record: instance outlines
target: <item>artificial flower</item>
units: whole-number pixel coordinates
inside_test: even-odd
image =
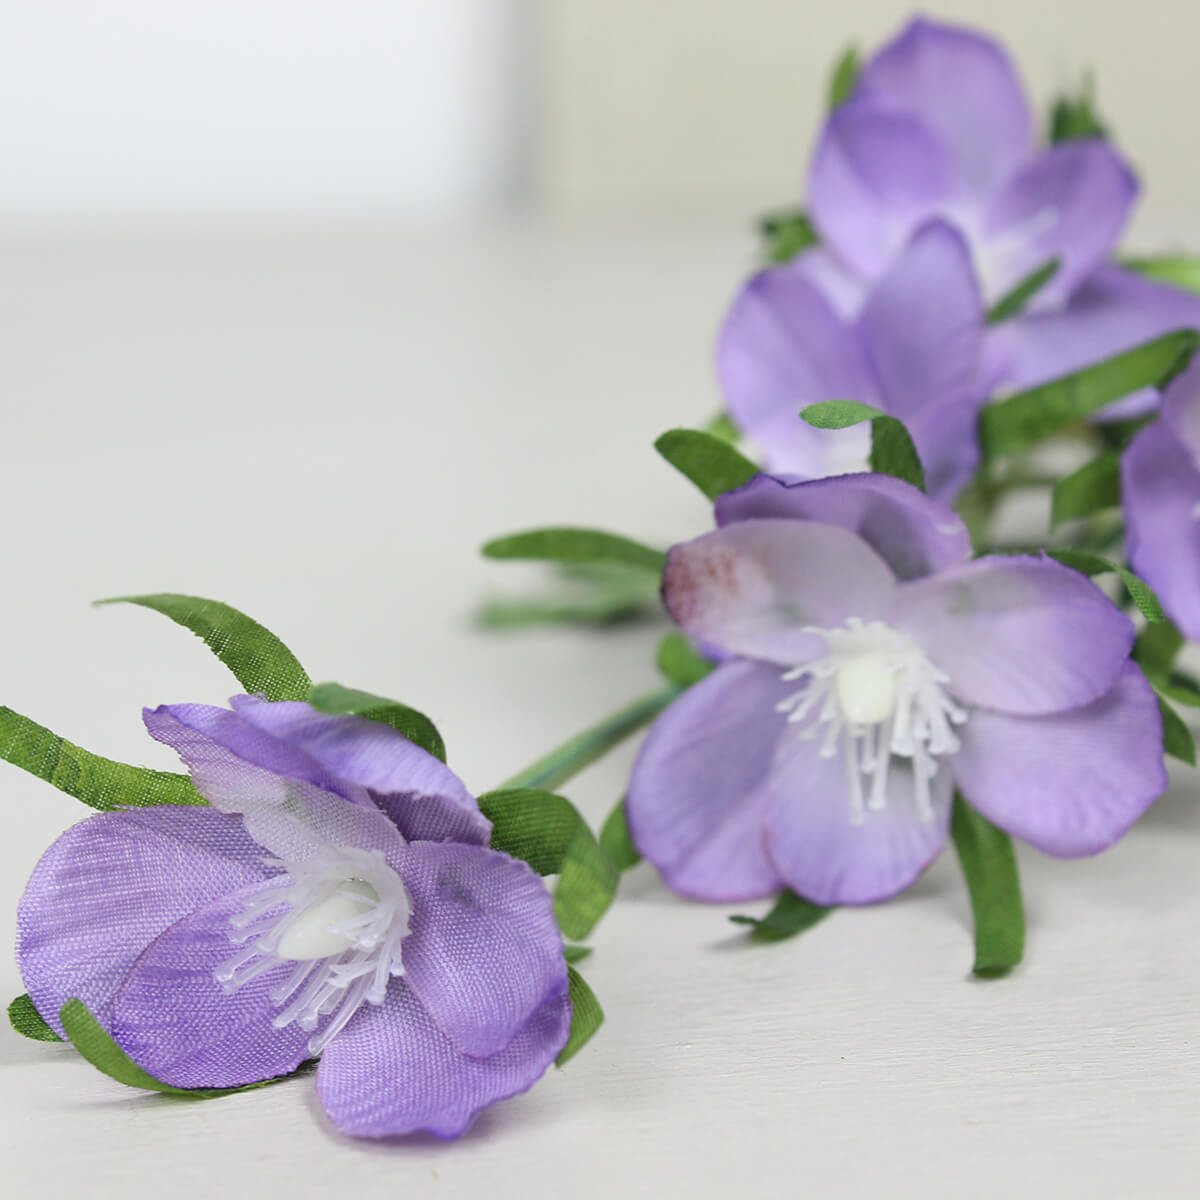
[[[1165,788],[1161,719],[1155,695],[1129,656],[1135,632],[1131,622],[1087,577],[1043,556],[990,556],[971,561],[967,532],[952,511],[902,481],[864,473],[802,484],[762,475],[716,501],[717,530],[671,549],[663,579],[664,602],[676,623],[720,664],[657,718],[636,761],[626,803],[633,841],[675,891],[701,900],[736,901],[768,896],[785,887],[820,905],[879,901],[910,885],[945,845],[954,789],[994,824],[1054,856],[1090,855],[1115,843]]]
[[[769,470],[813,478],[867,469],[871,427],[863,425],[840,431],[819,430],[798,419],[801,407],[833,399],[853,399],[879,408],[905,421],[921,454],[931,493],[950,500],[972,474],[978,462],[977,412],[987,394],[980,388],[984,314],[964,239],[948,224],[935,220],[922,227],[879,282],[853,322],[842,317],[803,274],[784,266],[763,270],[744,286],[724,323],[718,345],[718,367],[731,419],[763,451]]]
[[[460,780],[448,768],[388,726],[357,717],[321,715],[308,704],[238,696],[227,709],[187,704],[146,710],[149,733],[178,752],[210,807],[152,807],[98,814],[67,831],[40,860],[19,907],[18,962],[32,1002],[60,1034],[59,1010],[68,999],[81,998],[124,1052],[159,1081],[182,1088],[230,1088],[288,1073],[319,1054],[315,1086],[333,1123],[351,1134],[376,1137],[424,1130],[445,1138],[459,1135],[485,1106],[530,1088],[565,1045],[571,1018],[561,940],[545,886],[526,864],[487,848],[489,824]]]

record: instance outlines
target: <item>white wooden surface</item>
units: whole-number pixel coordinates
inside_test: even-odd
[[[481,563],[474,547],[488,535],[554,519],[604,525],[667,541],[703,529],[706,506],[649,449],[661,429],[702,419],[716,406],[709,365],[712,329],[750,250],[738,237],[507,235],[314,246],[87,249],[3,254],[0,474],[5,584],[0,600],[0,699],[101,753],[168,767],[171,758],[139,730],[142,703],[221,699],[235,687],[200,642],[148,611],[87,608],[93,597],[147,590],[194,591],[238,604],[283,635],[315,675],[405,698],[439,721],[458,771],[479,791],[655,682],[649,658],[656,631],[481,636],[466,616],[484,588],[523,586],[521,569]],[[590,1050],[525,1096],[490,1111],[462,1142],[352,1143],[329,1128],[305,1079],[215,1102],[180,1103],[121,1090],[66,1051],[0,1031],[0,1135],[5,1195],[16,1197],[411,1196],[688,1196],[1168,1198],[1196,1195],[1200,1001],[1200,818],[1194,780],[1185,776],[1121,847],[1101,859],[1069,864],[1023,855],[1031,934],[1026,967],[1005,982],[972,982],[966,902],[953,862],[944,860],[902,901],[836,916],[790,945],[748,949],[720,910],[676,902],[644,865],[628,876],[586,968],[609,1018]],[[25,878],[47,842],[85,811],[41,782],[3,768],[0,911],[8,925]],[[621,751],[569,789],[592,818],[617,796],[630,753]],[[21,991],[14,966],[2,962],[0,994]]]

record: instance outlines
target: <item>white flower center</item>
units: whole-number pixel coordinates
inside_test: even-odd
[[[382,1004],[390,977],[402,975],[401,943],[408,931],[410,901],[400,876],[388,865],[381,852],[348,847],[328,847],[312,859],[297,863],[270,860],[286,869],[287,883],[261,892],[231,919],[230,941],[244,948],[214,969],[215,978],[229,994],[284,962],[296,962],[295,969],[272,989],[270,997],[281,1010],[272,1021],[280,1030],[294,1022],[314,1032],[323,1017],[333,1017],[309,1042],[309,1052],[316,1056],[364,1003]]]
[[[784,673],[783,681],[805,681],[802,688],[775,706],[793,723],[808,723],[801,737],[812,739],[823,733],[819,755],[830,759],[841,750],[846,764],[852,823],[863,824],[867,812],[886,808],[889,765],[893,754],[912,762],[916,808],[921,819],[932,820],[933,812],[930,784],[938,769],[938,758],[961,748],[953,726],[962,724],[968,715],[945,690],[950,678],[931,663],[911,637],[883,623],[849,619],[841,629],[808,628],[826,641],[826,655]]]

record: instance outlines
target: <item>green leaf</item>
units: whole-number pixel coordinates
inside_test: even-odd
[[[1153,590],[1130,570],[1099,555],[1088,551],[1072,549],[1054,549],[1046,551],[1048,555],[1063,564],[1090,576],[1112,573],[1120,578],[1131,598],[1148,622],[1159,623],[1166,620],[1161,604]]]
[[[760,228],[767,242],[765,256],[768,264],[781,265],[791,261],[804,250],[818,244],[819,238],[814,227],[805,213],[800,210],[766,216],[760,222]]]
[[[518,533],[492,540],[482,547],[482,554],[497,559],[525,559],[581,563],[618,562],[660,573],[665,565],[665,556],[662,552],[625,537],[598,530],[562,527],[552,527]]]
[[[491,596],[481,604],[475,615],[477,624],[487,629],[508,629],[551,623],[605,626],[657,616],[660,612],[659,578],[640,567],[631,567],[621,563],[576,563],[554,565],[555,577],[550,587],[538,594],[523,596]]]
[[[134,596],[123,596],[97,601],[97,605],[131,603],[157,611],[200,637],[229,669],[248,693],[263,693],[269,701],[303,700],[310,685],[309,677],[289,649],[269,630],[241,612],[220,602],[187,595],[163,593]]]
[[[859,56],[855,46],[850,45],[838,59],[831,77],[828,94],[828,106],[831,111],[843,104],[851,95],[855,87],[859,72]]]
[[[1061,96],[1054,102],[1050,116],[1049,141],[1055,144],[1074,139],[1097,138],[1107,139],[1108,130],[1095,111],[1094,84],[1091,75],[1087,74],[1084,78],[1078,96]]]
[[[6,707],[0,707],[0,758],[34,775],[93,808],[108,811],[131,806],[178,805],[202,805],[207,803],[185,775],[131,766],[92,754],[58,736],[48,729]]]
[[[559,874],[553,905],[559,926],[568,937],[577,940],[586,937],[609,906],[617,889],[620,874],[574,806],[563,797],[540,789],[518,788],[490,792],[479,798],[479,807],[493,824],[491,847],[527,862],[539,875]]]
[[[1138,636],[1131,655],[1148,677],[1167,677],[1170,673],[1176,658],[1184,643],[1183,635],[1171,621],[1148,625]]]
[[[667,461],[691,481],[711,500],[746,483],[760,473],[759,468],[728,443],[709,434],[687,429],[673,429],[661,435],[655,442],[655,448]]]
[[[729,918],[733,923],[751,927],[750,936],[751,940],[764,943],[781,941],[793,937],[810,928],[826,917],[833,909],[816,905],[785,888],[779,895],[770,911],[761,919],[739,914]]]
[[[642,856],[634,844],[628,827],[625,801],[623,797],[614,807],[602,826],[598,840],[601,847],[620,872],[627,871],[641,861]]]
[[[290,1076],[280,1076],[236,1087],[215,1089],[185,1089],[162,1083],[131,1060],[110,1037],[94,1016],[79,999],[71,999],[61,1008],[60,1019],[69,1039],[82,1056],[100,1071],[121,1083],[131,1087],[192,1099],[208,1099],[256,1089]]]
[[[985,406],[980,415],[980,439],[986,459],[1021,453],[1076,421],[1082,420],[1112,402],[1146,386],[1162,387],[1185,367],[1200,344],[1200,334],[1192,330],[1177,330],[1104,361]]]
[[[1182,672],[1176,670],[1171,672],[1164,678],[1156,678],[1148,675],[1149,680],[1159,693],[1174,702],[1193,708],[1200,707],[1200,682]]]
[[[727,413],[722,411],[715,416],[705,425],[703,432],[721,441],[729,443],[736,443],[741,437],[741,433]]]
[[[892,475],[924,491],[924,473],[918,452],[904,424],[896,418],[888,415],[869,405],[850,400],[835,400],[806,406],[799,415],[816,428],[835,430],[847,428],[867,420],[871,422],[872,441],[870,459],[871,470],[877,473]]]
[[[657,669],[670,682],[685,688],[695,684],[712,672],[716,665],[699,654],[686,636],[678,632],[673,632],[664,636],[658,646],[656,657]]]
[[[1020,963],[1024,954],[1025,920],[1016,859],[1010,837],[990,823],[957,794],[953,805],[951,834],[969,892],[975,926],[975,974],[984,977],[1000,977]]]
[[[1127,269],[1154,280],[1192,292],[1200,292],[1200,257],[1188,255],[1178,255],[1161,257],[1125,260],[1121,265]]]
[[[569,965],[587,958],[593,953],[593,948],[589,946],[583,945],[565,944],[563,952],[565,960]]]
[[[1036,293],[1042,289],[1058,271],[1061,261],[1057,258],[1053,258],[1032,271],[1020,281],[988,310],[985,321],[989,324],[995,324],[1011,318],[1021,312]]]
[[[27,993],[15,998],[8,1007],[8,1016],[12,1028],[21,1035],[32,1040],[47,1042],[61,1042],[62,1040],[39,1014]]]
[[[312,686],[306,699],[317,711],[330,714],[352,714],[387,725],[395,729],[423,750],[445,762],[446,752],[442,737],[431,720],[421,712],[399,702],[386,699],[367,692],[349,688],[332,682]]]
[[[1172,756],[1192,766],[1197,766],[1196,747],[1192,733],[1179,715],[1160,693],[1158,700],[1163,726],[1163,745],[1165,754]]]
[[[582,1049],[603,1023],[604,1015],[602,1007],[583,977],[568,965],[568,981],[569,997],[572,1007],[572,1018],[568,1040],[556,1059],[556,1065],[561,1068]]]
[[[1056,527],[1063,522],[1089,516],[1098,511],[1120,504],[1120,459],[1117,453],[1107,453],[1099,456],[1073,473],[1063,478],[1055,485],[1052,498],[1051,527]]]

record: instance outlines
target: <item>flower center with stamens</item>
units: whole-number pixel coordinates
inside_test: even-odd
[[[230,921],[230,941],[243,948],[215,969],[216,979],[229,995],[285,962],[296,964],[270,991],[270,999],[281,1009],[272,1021],[277,1029],[294,1023],[313,1032],[325,1017],[331,1018],[309,1041],[308,1051],[316,1056],[364,1003],[382,1004],[390,978],[403,974],[401,944],[408,931],[410,899],[401,879],[379,852],[349,847],[328,847],[304,862],[270,861],[286,870],[279,884],[259,892]]]
[[[804,724],[803,739],[822,738],[818,753],[825,759],[842,753],[846,768],[852,824],[863,824],[867,812],[885,809],[891,756],[910,759],[917,815],[927,821],[933,818],[931,783],[939,767],[938,759],[961,748],[953,727],[964,723],[968,715],[945,690],[950,678],[930,661],[912,638],[882,622],[865,622],[852,617],[841,628],[805,630],[825,640],[826,654],[786,672],[781,678],[788,682],[804,681],[802,687],[775,706],[791,723]]]

